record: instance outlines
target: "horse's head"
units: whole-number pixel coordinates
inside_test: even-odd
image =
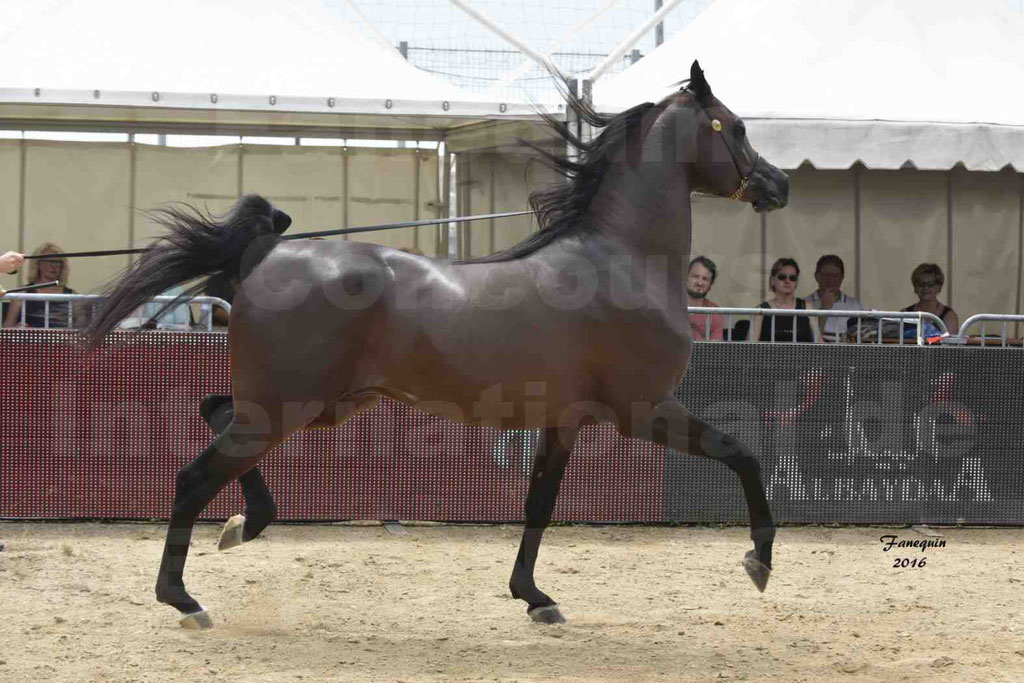
[[[692,122],[690,135],[684,137],[693,145],[693,162],[690,177],[691,189],[700,194],[729,198],[750,203],[756,211],[761,212],[783,207],[788,203],[789,185],[788,176],[757,153],[750,144],[743,121],[714,96],[697,61],[693,61],[689,85],[663,103],[668,114],[673,110],[678,120]]]

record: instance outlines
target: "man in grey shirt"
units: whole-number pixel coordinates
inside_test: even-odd
[[[818,289],[806,297],[806,301],[811,302],[820,310],[842,310],[859,311],[866,310],[863,304],[840,290],[845,274],[844,262],[837,254],[827,254],[818,259],[814,274]],[[846,334],[849,318],[845,317],[818,318],[822,341],[834,341]]]

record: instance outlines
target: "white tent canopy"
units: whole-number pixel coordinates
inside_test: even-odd
[[[533,116],[533,111],[522,105],[487,102],[412,66],[367,27],[348,24],[321,0],[219,0],[213,3],[200,0],[41,0],[5,6],[0,41],[0,123],[9,128],[21,122],[121,121],[179,126],[214,124],[220,129],[251,126],[286,127],[297,129],[364,127],[371,129],[446,129],[467,124],[469,119]]]
[[[970,170],[997,170],[1010,165],[1024,171],[1024,49],[1024,15],[1003,0],[829,0],[781,0],[752,3],[741,0],[719,0],[649,56],[620,74],[594,85],[597,108],[613,112],[643,101],[656,101],[673,91],[672,84],[688,77],[690,62],[698,58],[716,95],[747,122],[751,138],[765,157],[788,169],[807,161],[819,168],[847,168],[859,160],[871,168],[898,168],[908,165],[923,169],[947,169],[961,162]]]

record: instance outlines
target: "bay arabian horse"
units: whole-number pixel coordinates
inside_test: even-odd
[[[684,287],[691,237],[691,194],[698,193],[748,202],[758,213],[786,206],[789,178],[751,148],[742,121],[714,96],[696,61],[686,85],[668,97],[606,118],[570,94],[570,104],[585,122],[604,130],[592,140],[582,140],[563,123],[548,119],[559,138],[579,152],[574,159],[537,149],[567,182],[530,195],[541,229],[514,247],[486,257],[459,262],[435,261],[369,243],[281,239],[291,219],[260,196],[246,196],[219,221],[195,210],[170,208],[156,212],[169,231],[108,288],[108,298],[85,332],[90,349],[143,302],[175,285],[215,273],[240,279],[229,322],[232,397],[207,397],[201,409],[217,435],[212,444],[179,472],[156,590],[157,600],[179,609],[183,626],[209,627],[211,617],[185,589],[183,574],[194,522],[227,483],[240,479],[245,509],[224,526],[221,549],[254,539],[275,517],[274,502],[256,466],[272,449],[297,430],[338,425],[387,396],[424,411],[472,425],[541,430],[525,506],[525,528],[509,584],[513,596],[526,602],[532,619],[550,624],[565,621],[553,599],[536,587],[534,569],[543,532],[550,521],[560,484],[581,425],[609,422],[622,434],[721,462],[738,475],[748,506],[753,544],[742,563],[758,589],[763,591],[770,575],[775,528],[762,483],[759,463],[749,448],[690,413],[672,394],[687,368],[692,346]]]

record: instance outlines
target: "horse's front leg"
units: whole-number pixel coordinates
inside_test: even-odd
[[[525,528],[509,585],[513,597],[523,600],[528,603],[527,612],[533,620],[544,623],[564,623],[565,619],[552,599],[537,588],[534,579],[534,570],[543,532],[550,522],[562,479],[577,432],[549,428],[542,431],[538,440],[525,507]]]
[[[239,477],[239,481],[245,502],[243,514],[231,516],[224,525],[218,544],[218,550],[226,550],[256,538],[277,517],[277,507],[263,477],[258,469],[255,467]],[[222,433],[232,421],[234,414],[234,408],[231,395],[212,394],[205,397],[200,405],[200,414],[216,436]]]
[[[674,398],[668,398],[650,411],[634,411],[633,437],[646,439],[692,455],[714,459],[726,465],[739,476],[748,508],[754,549],[746,553],[743,563],[745,569],[759,591],[764,591],[772,569],[772,549],[775,532],[775,527],[762,483],[760,463],[748,447],[692,414]]]

